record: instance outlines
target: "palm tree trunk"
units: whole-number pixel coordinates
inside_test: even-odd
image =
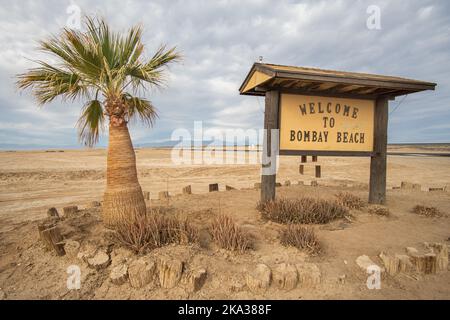
[[[113,227],[117,225],[133,221],[136,215],[142,215],[146,213],[146,206],[141,187],[138,181],[135,154],[127,126],[126,122],[120,125],[109,124],[109,142],[107,160],[107,181],[106,190],[104,195],[103,214],[102,212],[104,223],[108,226]]]

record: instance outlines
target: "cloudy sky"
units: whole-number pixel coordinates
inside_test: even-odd
[[[66,26],[71,15],[66,12],[75,4],[79,6],[84,14],[97,14],[106,18],[115,29],[122,30],[136,23],[144,23],[144,41],[149,56],[162,43],[178,46],[184,56],[184,62],[171,68],[168,87],[161,91],[150,92],[148,96],[159,109],[159,120],[153,129],[133,126],[132,135],[136,144],[152,143],[169,140],[172,132],[178,128],[193,129],[194,121],[202,120],[204,128],[215,130],[228,128],[259,129],[263,123],[262,98],[239,96],[238,89],[252,64],[260,56],[264,56],[264,62],[403,76],[438,83],[437,91],[408,95],[398,107],[402,97],[392,102],[389,127],[389,142],[450,142],[450,2],[446,0],[438,1],[417,0],[401,1],[305,1],[259,0],[183,1],[113,0],[105,1],[83,0],[30,0],[12,1],[0,0],[0,144],[1,148],[46,147],[78,147],[75,124],[80,112],[81,102],[70,104],[56,102],[39,109],[28,92],[19,93],[14,85],[14,76],[33,66],[31,59],[42,58],[35,50],[37,40],[42,39]],[[381,9],[381,29],[367,28],[368,8],[372,4]],[[102,138],[100,145],[105,145],[106,139]]]

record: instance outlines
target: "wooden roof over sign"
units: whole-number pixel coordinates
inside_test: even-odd
[[[376,98],[381,96],[394,97],[427,90],[435,90],[436,84],[434,83],[414,80],[398,77],[369,74],[318,69],[314,68],[287,66],[271,64],[255,63],[245,79],[239,90],[241,95],[251,95],[264,96],[266,91],[277,90],[293,93],[315,95],[329,95],[368,98]]]

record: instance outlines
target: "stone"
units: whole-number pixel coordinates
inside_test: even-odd
[[[252,292],[257,293],[265,292],[267,290],[271,283],[272,274],[271,270],[267,265],[263,264],[258,264],[255,268],[246,274],[246,283],[248,287]]]
[[[77,257],[78,254],[80,249],[80,244],[78,241],[70,240],[70,239],[65,241],[64,247],[66,254],[69,258],[73,258]]]
[[[254,189],[261,189],[261,183],[255,183],[254,185]]]
[[[134,288],[139,288],[143,287],[151,282],[155,278],[156,270],[156,263],[148,258],[144,257],[134,261],[129,265],[128,270],[128,274],[130,285]]]
[[[286,181],[285,181],[284,185],[287,186],[291,186],[291,182],[292,181],[288,180]]]
[[[295,266],[290,264],[283,263],[275,266],[273,270],[273,282],[279,289],[286,290],[291,290],[297,287],[298,279],[298,274],[297,270]]]
[[[311,186],[313,187],[317,187],[318,186],[318,182],[314,180],[312,181],[311,182]]]
[[[63,208],[63,212],[65,217],[70,217],[76,215],[78,212],[79,211],[77,206],[68,206]]]
[[[187,291],[191,293],[193,293],[199,291],[203,286],[205,282],[207,277],[207,273],[206,269],[202,268],[198,268],[200,269],[193,270],[187,273],[184,278],[183,282]]]
[[[110,279],[113,284],[117,285],[121,285],[125,283],[128,279],[128,266],[125,264],[120,264],[112,268],[110,275]]]
[[[192,189],[191,185],[189,185],[187,186],[182,189],[182,193],[185,195],[191,195],[192,193]]]
[[[162,191],[160,192],[159,193],[159,200],[165,200],[169,199],[170,195],[169,197],[169,192],[167,191]]]
[[[231,186],[227,185],[226,186],[226,191],[230,191],[235,190],[237,189]]]
[[[106,251],[104,250],[98,250],[94,255],[93,257],[87,259],[87,262],[89,267],[94,269],[99,270],[103,269],[109,266],[110,262],[111,262],[110,257]]]
[[[166,288],[172,288],[176,286],[179,282],[182,276],[184,266],[184,262],[178,259],[169,257],[160,257],[158,264],[158,270],[159,280],[161,287]]]
[[[58,218],[59,220],[59,214],[56,208],[52,207],[53,208],[49,208],[47,212],[47,216],[51,218]]]
[[[303,263],[301,264],[297,264],[296,266],[298,273],[299,280],[299,284],[301,287],[308,288],[313,288],[319,284],[320,284],[321,280],[321,272],[317,265],[312,263]]]
[[[375,263],[366,255],[362,255],[357,258],[355,262],[359,266],[362,271],[367,272],[369,268],[375,266],[380,268],[381,272],[384,272],[385,270],[385,269],[380,267]]]

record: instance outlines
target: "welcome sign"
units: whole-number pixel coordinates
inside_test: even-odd
[[[280,151],[322,151],[373,152],[374,130],[374,114],[375,102],[371,100],[300,95],[296,94],[281,94],[280,101]]]

